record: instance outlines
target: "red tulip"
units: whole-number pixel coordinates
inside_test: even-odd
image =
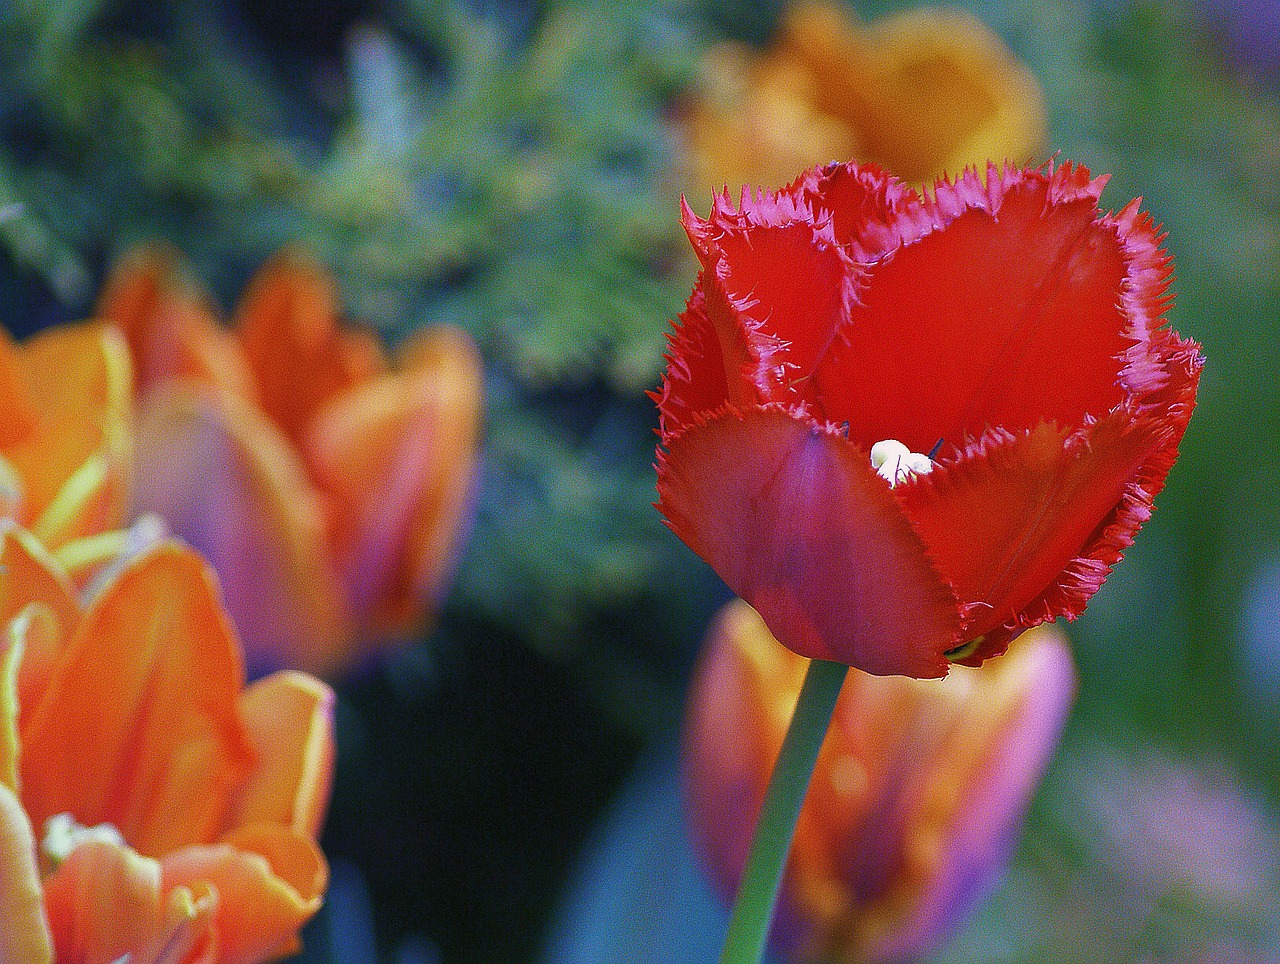
[[[1001,652],[1020,631],[1059,616],[1077,617],[1150,515],[1193,409],[1202,359],[1199,346],[1163,326],[1172,265],[1151,218],[1133,202],[1115,214],[1098,211],[1103,182],[1081,167],[972,171],[923,197],[874,166],[833,165],[810,172],[776,194],[744,192],[739,208],[719,196],[705,221],[686,209],[683,220],[703,269],[671,341],[668,367],[659,393],[658,505],[672,529],[758,611],[778,640],[803,656],[839,661],[876,674],[945,675],[949,660],[973,666]],[[872,466],[872,447],[899,439],[916,463]]]

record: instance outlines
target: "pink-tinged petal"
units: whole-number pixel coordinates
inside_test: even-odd
[[[483,388],[481,359],[472,339],[459,329],[438,326],[424,330],[404,346],[402,371],[371,380],[334,400],[318,413],[307,442],[313,473],[334,504],[334,540],[350,602],[367,633],[397,636],[411,631],[436,609],[451,579],[453,563],[470,528],[472,497],[476,477]]]
[[[156,390],[142,412],[137,428],[138,458],[137,509],[161,516],[177,534],[206,556],[219,574],[226,602],[256,674],[290,665],[322,673],[342,664],[349,648],[351,624],[327,541],[325,513],[295,451],[272,423],[237,398],[176,381]]]
[[[313,415],[326,401],[386,368],[376,341],[364,333],[341,331],[337,286],[332,278],[313,258],[298,250],[285,250],[268,263],[252,279],[237,308],[234,324],[245,356],[255,376],[263,410],[289,439],[300,444]]]
[[[229,828],[254,823],[275,823],[313,839],[317,837],[327,809],[334,762],[333,705],[335,696],[329,687],[308,675],[286,670],[252,684],[241,697],[241,710],[251,742],[258,755],[258,764],[244,786],[235,795],[228,821]]]
[[[972,664],[1003,651],[1010,634],[995,630],[1019,616],[1078,557],[1129,490],[1130,480],[1169,441],[1164,423],[1120,410],[1077,434],[1045,423],[1020,436],[990,436],[970,447],[963,458],[897,489],[903,505],[939,569],[967,609],[960,643],[986,636],[967,661]],[[1053,618],[1047,610],[1036,621]]]
[[[684,808],[692,839],[720,894],[733,894],[747,859],[764,794],[808,665],[772,637],[760,616],[742,600],[733,600],[720,609],[709,629],[690,687],[681,744]]]
[[[1075,697],[1077,680],[1068,640],[1058,628],[1045,625],[1019,638],[1005,658],[979,671],[987,675],[970,677],[968,669],[954,674],[957,679],[970,680],[971,691],[987,706],[971,708],[966,732],[955,733],[950,752],[932,767],[932,778],[920,798],[914,820],[906,828],[917,844],[909,850],[906,869],[918,895],[896,927],[883,935],[879,955],[886,960],[914,959],[943,944],[973,905],[987,895],[997,883],[1013,849],[1028,806],[1055,751]]]
[[[21,613],[34,605],[38,611],[27,628],[17,687],[17,700],[24,713],[30,712],[46,688],[49,677],[67,639],[80,617],[80,610],[72,595],[72,588],[65,574],[40,543],[28,531],[12,526],[0,526],[0,624],[8,625]]]
[[[164,906],[162,894],[160,865],[154,860],[140,855],[126,846],[91,840],[76,847],[44,884],[46,910],[55,949],[55,959],[61,964],[113,964],[125,955],[134,954],[153,945],[160,933]]]
[[[217,892],[201,881],[192,887],[175,887],[168,893],[163,916],[156,936],[149,946],[139,951],[131,960],[136,960],[137,964],[215,964],[219,961],[217,934],[213,927],[218,904]]]
[[[986,185],[972,171],[954,185],[939,183],[934,200],[902,212],[897,222],[903,246],[869,268],[847,332],[815,373],[827,420],[849,423],[849,437],[865,445],[895,437],[917,452],[929,452],[940,438],[957,447],[991,426],[1017,433],[1046,420],[1077,428],[1088,415],[1101,416],[1123,400],[1118,380],[1126,350],[1142,335],[1132,331],[1118,301],[1126,276],[1125,251],[1114,227],[1098,220],[1095,190],[1082,190],[1067,176],[1005,171],[1003,177],[993,167]]]
[[[1055,747],[1074,693],[1076,675],[1061,631],[1044,626],[1021,638],[1007,657],[978,668],[958,668],[945,680],[923,681],[851,672],[840,694],[795,831],[770,940],[775,950],[803,960],[909,961],[925,958],[948,936],[966,912],[999,878],[1028,802]],[[711,628],[692,683],[682,743],[682,771],[692,840],[726,896],[736,889],[770,775],[804,678],[807,662],[778,643],[756,613],[738,599],[724,607]]]
[[[800,655],[839,661],[875,674],[945,675],[947,664],[942,655],[959,629],[957,601],[938,576],[884,480],[872,470],[867,453],[838,436],[780,410],[759,410],[743,414],[726,411],[670,440],[659,462],[659,507],[672,529],[719,573],[732,590],[758,610],[775,636]]]
[[[212,840],[223,825],[233,789],[243,783],[255,761],[238,713],[244,671],[234,632],[223,611],[212,571],[192,550],[168,542],[141,556],[94,600],[70,640],[38,705],[23,717],[21,729],[23,800],[35,823],[54,815],[70,811],[81,824],[112,823],[141,854],[155,856],[186,844]]]
[[[165,887],[209,885],[219,894],[214,926],[218,936],[219,960],[224,964],[253,964],[274,959],[297,948],[297,930],[319,910],[329,874],[323,855],[312,841],[278,825],[256,825],[233,832],[216,845],[186,848],[167,855],[162,862]]]
[[[0,961],[15,964],[49,964],[53,961],[51,940],[43,906],[41,883],[36,861],[35,844],[31,825],[22,806],[9,786],[0,785]]]

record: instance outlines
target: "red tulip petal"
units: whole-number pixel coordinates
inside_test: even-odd
[[[987,634],[983,647],[964,663],[980,661],[986,651],[997,652],[1020,630],[1064,615],[1069,619],[1076,618],[1133,541],[1137,531],[1154,512],[1154,501],[1178,455],[1178,447],[1194,407],[1202,359],[1198,346],[1171,334],[1167,340],[1175,352],[1167,363],[1168,373],[1173,376],[1162,391],[1160,403],[1149,408],[1161,439],[1157,448],[1125,485],[1122,498],[1094,530],[1081,550],[1037,598],[1023,607],[1014,620]],[[1114,434],[1115,428],[1104,421],[1086,432],[1086,443],[1092,447],[1100,444],[1094,436]]]
[[[275,823],[314,839],[318,834],[328,805],[334,760],[333,707],[334,695],[330,688],[314,678],[294,671],[283,671],[259,681],[247,688],[241,698],[241,708],[251,742],[258,754],[258,764],[244,786],[235,795],[227,826],[236,827],[252,823]]]
[[[0,961],[16,964],[51,964],[52,949],[42,901],[41,883],[36,863],[35,844],[32,828],[24,810],[10,787],[0,785]]]
[[[915,191],[876,166],[847,163],[829,165],[804,173],[788,190],[811,206],[817,218],[830,217],[835,240],[850,251],[858,262],[872,262],[897,247],[901,238],[889,225],[906,205],[918,205],[920,199]]]
[[[896,224],[904,242],[896,252],[870,267],[845,339],[835,345],[814,375],[825,404],[822,415],[835,423],[849,422],[849,438],[867,446],[884,438],[898,438],[917,452],[929,452],[940,438],[958,446],[992,426],[1018,432],[1048,420],[1075,427],[1112,409],[1123,398],[1118,379],[1127,350],[1149,336],[1144,320],[1127,318],[1120,305],[1123,289],[1136,283],[1116,224],[1099,218],[1095,202],[1102,185],[1064,166],[1053,173],[989,170],[987,187],[973,171],[954,184],[939,183],[935,200],[903,211]],[[1162,291],[1163,277],[1141,282]]]
[[[867,454],[840,437],[776,408],[740,414],[727,410],[671,439],[659,460],[659,506],[672,529],[720,574],[734,591],[757,609],[777,638],[802,655],[845,662],[871,673],[929,677],[946,675],[944,652],[960,626],[956,600],[936,573],[884,480],[873,472]]]
[[[240,653],[233,631],[223,611],[212,572],[194,551],[168,542],[141,556],[95,599],[78,626],[41,700],[21,722],[21,777],[24,803],[37,825],[56,813],[69,812],[84,825],[111,822],[141,854],[158,855],[185,844],[213,839],[223,824],[233,787],[240,785],[253,767],[253,752],[240,721],[238,703],[244,679]]]
[[[1061,583],[1064,571],[1079,556],[1120,503],[1135,495],[1130,481],[1169,443],[1169,428],[1162,420],[1135,417],[1123,408],[1077,434],[1046,423],[1018,436],[991,434],[970,448],[961,460],[897,488],[903,506],[938,567],[966,607],[962,642],[984,635],[986,639],[966,662],[974,663],[1002,651],[1010,636],[996,631],[1022,614],[1046,587]],[[1040,612],[1027,626],[1063,614],[1074,616],[1105,578],[1108,564],[1087,585],[1077,579],[1078,606]],[[1141,520],[1130,510],[1128,540]]]

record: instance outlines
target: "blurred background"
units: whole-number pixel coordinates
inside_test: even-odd
[[[782,1],[321,0],[295,4],[222,0],[11,0],[0,9],[0,203],[22,205],[0,228],[0,300],[5,324],[19,336],[88,314],[111,261],[139,241],[172,241],[227,311],[253,271],[285,243],[303,243],[336,273],[347,314],[397,342],[422,325],[451,321],[474,335],[486,360],[485,460],[474,528],[438,627],[404,652],[339,682],[337,783],[323,844],[335,871],[327,907],[305,932],[304,961],[479,963],[680,960],[653,940],[681,941],[689,960],[713,958],[724,919],[686,853],[672,763],[685,686],[710,614],[729,597],[716,576],[664,528],[652,507],[655,412],[645,393],[660,379],[666,331],[693,286],[694,266],[677,220],[680,193],[705,212],[712,192],[685,122],[722,63],[712,51],[768,49],[785,14]],[[1103,204],[1118,207],[1136,195],[1164,226],[1177,268],[1172,324],[1206,348],[1199,408],[1154,519],[1071,633],[1081,677],[1078,703],[1003,883],[939,961],[1280,961],[1280,300],[1280,5],[1273,1],[973,0],[966,2],[1041,83],[1048,129],[1037,162],[1056,154],[1112,176]],[[861,1],[849,9],[869,22],[908,5]]]

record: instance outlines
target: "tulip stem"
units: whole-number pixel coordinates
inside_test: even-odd
[[[794,831],[822,742],[830,724],[839,693],[848,672],[847,665],[815,659],[810,663],[793,715],[770,780],[731,917],[720,964],[757,964],[762,958]]]

